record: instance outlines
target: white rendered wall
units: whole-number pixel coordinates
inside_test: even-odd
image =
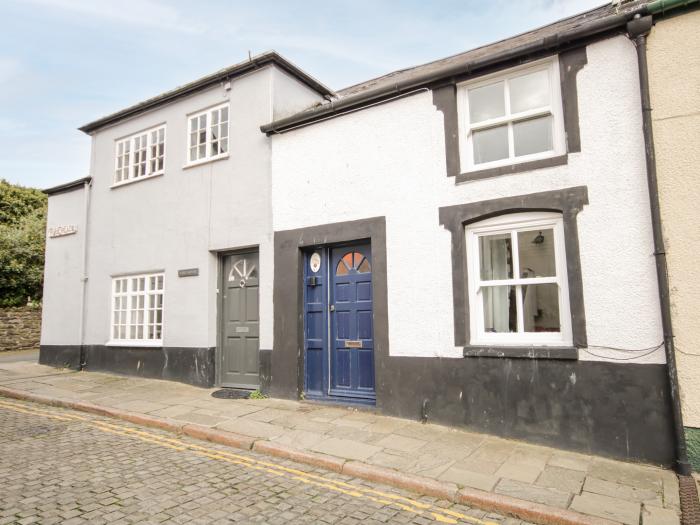
[[[272,105],[273,120],[277,120],[291,115],[304,110],[314,105],[323,101],[323,99],[320,94],[301,83],[283,71],[273,67],[271,77],[273,97]]]
[[[276,231],[378,216],[386,216],[389,331],[390,355],[462,357],[462,350],[454,346],[450,234],[439,225],[438,208],[445,206],[583,185],[588,186],[589,202],[578,218],[588,344],[629,349],[653,348],[662,341],[645,170],[636,58],[633,44],[626,37],[616,37],[587,47],[588,63],[578,75],[578,95],[582,152],[571,154],[567,165],[455,185],[453,178],[446,178],[443,115],[433,105],[430,91],[272,137],[273,227]],[[591,348],[598,356],[580,350],[580,359],[629,359],[631,353]],[[625,362],[664,362],[663,348],[651,354]]]
[[[83,243],[85,235],[84,212],[84,201],[85,191],[82,187],[66,192],[50,196],[48,200],[47,230],[61,226],[77,226],[77,233],[60,237],[50,238],[47,232],[45,257],[44,280],[44,291],[42,303],[42,325],[40,345],[77,345],[80,340],[80,320],[81,284],[83,257]]]
[[[256,246],[260,251],[260,348],[272,348],[272,290],[273,260],[270,193],[270,140],[259,131],[259,126],[272,120],[273,66],[231,80],[231,90],[216,86],[99,131],[93,137],[92,175],[93,179],[88,266],[89,277],[85,344],[103,345],[110,340],[111,276],[133,272],[165,271],[165,285],[163,345],[171,347],[209,347],[217,345],[217,252]],[[163,123],[167,123],[165,175],[113,188],[115,140]],[[187,115],[226,101],[230,102],[230,158],[187,168]],[[199,268],[199,276],[179,278],[177,271],[189,268]],[[282,98],[288,85],[283,84],[277,87]]]

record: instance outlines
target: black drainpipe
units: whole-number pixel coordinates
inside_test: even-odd
[[[672,407],[676,457],[676,469],[679,474],[688,476],[692,472],[688,459],[682,415],[676,365],[666,256],[663,237],[652,125],[646,45],[647,36],[652,28],[652,15],[641,17],[638,13],[627,25],[628,36],[635,43],[638,61],[646,165],[654,245],[654,250],[664,338],[664,344]]]

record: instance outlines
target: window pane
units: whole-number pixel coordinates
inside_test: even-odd
[[[512,255],[511,236],[509,232],[505,234],[487,235],[479,237],[480,270],[481,280],[489,280],[508,279],[513,277],[512,262]]]
[[[549,87],[549,74],[548,70],[542,70],[511,79],[509,82],[511,113],[515,113],[525,111],[531,109],[549,106],[550,102]]]
[[[504,91],[504,84],[502,81],[493,84],[468,90],[469,106],[469,115],[471,124],[489,119],[504,116],[505,114]]]
[[[545,229],[536,231],[518,232],[517,236],[521,278],[538,277],[551,277],[556,275],[554,237],[554,233],[552,229]]]
[[[518,122],[513,124],[514,147],[515,157],[519,156],[553,150],[552,135],[552,116],[544,117]]]
[[[358,273],[368,273],[371,271],[371,267],[367,259],[363,259],[362,263],[359,265],[358,269]]]
[[[509,157],[508,144],[508,130],[506,125],[479,131],[473,132],[474,163],[478,164],[503,159]]]
[[[526,332],[559,332],[560,328],[558,286],[556,283],[548,284],[528,285],[522,287],[523,305],[524,328]]]
[[[498,332],[500,333],[517,332],[517,316],[515,302],[515,287],[509,286],[496,286],[482,288],[484,321],[484,332]]]

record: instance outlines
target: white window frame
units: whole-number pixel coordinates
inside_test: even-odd
[[[186,167],[193,166],[220,159],[228,158],[230,154],[231,142],[231,113],[230,104],[227,102],[193,113],[186,115]],[[225,152],[214,155],[211,154],[212,140],[211,125],[213,112],[219,111],[225,107],[228,111],[228,118],[226,122],[227,138],[227,148]],[[190,148],[191,120],[198,119],[202,116],[205,116],[205,128],[206,132],[205,139],[205,156],[192,160],[190,156]]]
[[[116,346],[162,346],[165,323],[165,277],[163,272],[152,273],[119,275],[111,278],[110,334],[107,345]],[[160,338],[148,338],[149,325],[153,327],[155,336],[156,325],[160,325]],[[133,323],[133,312],[137,314],[139,310],[143,310],[143,321],[139,323]],[[134,280],[144,279],[144,290],[135,290],[133,286]],[[115,328],[124,326],[124,338],[114,330]],[[126,290],[120,284],[120,292],[117,291],[117,282],[126,283]],[[138,306],[138,300],[139,296],[143,296],[143,307]],[[161,322],[157,323],[157,311],[161,311]],[[137,337],[131,337],[132,327],[134,327]],[[148,318],[151,311],[153,312],[153,322]],[[157,287],[158,279],[162,280],[161,288]],[[138,337],[139,326],[142,330],[142,337]],[[132,305],[134,297],[137,301],[136,308]],[[154,288],[151,282],[153,277],[157,286]],[[161,298],[159,309],[157,298],[160,294]],[[116,306],[119,299],[119,307]]]
[[[139,181],[164,174],[167,151],[167,131],[166,124],[161,124],[115,140],[115,164],[113,176],[113,187],[119,186]],[[163,132],[163,143],[164,147],[163,158],[163,169],[151,170],[152,151],[153,141],[152,136],[155,131],[157,135],[162,128]],[[119,152],[119,148],[121,144],[129,146],[129,159],[127,167],[120,168],[119,163],[120,157]],[[136,140],[140,141],[144,136],[146,139],[146,144],[139,147],[138,151],[144,151],[145,157],[136,164]],[[143,174],[136,175],[137,171],[137,164],[142,165],[145,161],[145,170]],[[123,176],[121,180],[117,180],[119,170],[126,169],[126,177]]]
[[[562,214],[549,212],[527,212],[498,216],[465,227],[468,271],[468,297],[469,301],[471,345],[476,346],[563,346],[570,347],[573,343],[563,222]],[[482,286],[505,285],[516,286],[516,298],[522,304],[520,286],[524,285],[556,283],[559,288],[559,308],[560,332],[523,332],[524,325],[522,307],[518,307],[518,333],[493,333],[484,331],[484,320]],[[550,277],[520,278],[518,249],[516,232],[531,232],[535,236],[541,229],[553,229],[556,276]],[[486,234],[499,234],[511,233],[513,250],[513,279],[482,281],[480,269],[479,237]]]
[[[564,154],[566,150],[558,57],[556,56],[500,72],[484,76],[457,85],[457,95],[459,131],[460,160],[462,172],[467,172],[512,165],[549,158]],[[550,105],[511,114],[509,86],[511,79],[540,71],[548,71],[550,100]],[[552,150],[541,152],[516,157],[514,152],[513,123],[550,115],[553,121],[552,126]],[[470,122],[470,114],[468,90],[493,84],[504,80],[505,115],[475,123]],[[475,164],[473,146],[473,132],[508,124],[508,140],[509,156],[503,159]]]

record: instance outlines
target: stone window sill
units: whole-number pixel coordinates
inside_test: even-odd
[[[568,155],[564,154],[526,162],[522,162],[485,169],[466,172],[456,176],[456,183],[466,182],[476,180],[518,173],[556,166],[568,164]]]

